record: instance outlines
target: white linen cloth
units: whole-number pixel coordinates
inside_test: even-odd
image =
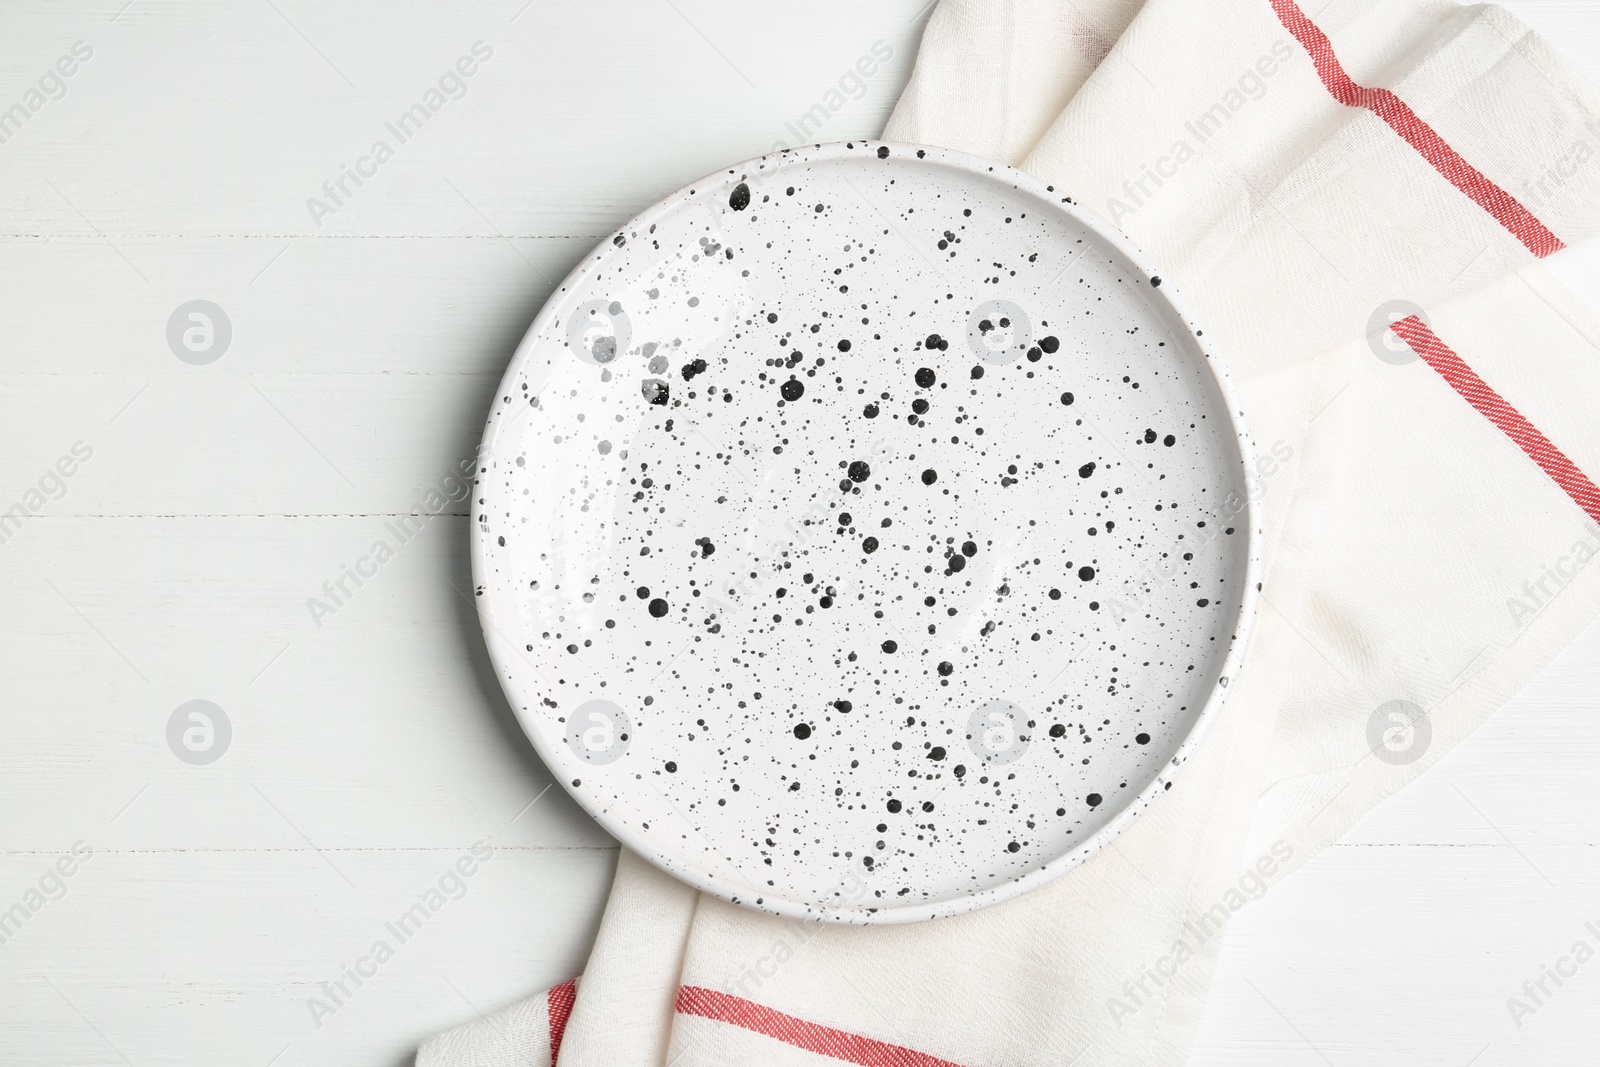
[[[748,1064],[1173,1065],[1185,1062],[1228,919],[1430,765],[1503,703],[1600,612],[1600,492],[1581,472],[1600,474],[1600,427],[1587,402],[1600,394],[1600,316],[1548,278],[1537,259],[1592,234],[1600,221],[1600,103],[1545,43],[1499,8],[1423,0],[1117,0],[943,0],[927,26],[913,77],[884,135],[1004,159],[1038,176],[1128,233],[1193,307],[1233,377],[1254,439],[1269,543],[1262,615],[1238,686],[1176,787],[1102,855],[1022,899],[966,916],[906,927],[848,928],[791,923],[701,896],[624,853],[597,945],[566,1020],[567,993],[424,1044],[418,1067],[548,1063],[552,1020],[566,1024],[561,1067]]]

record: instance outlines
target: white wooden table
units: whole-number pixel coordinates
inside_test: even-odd
[[[407,1064],[418,1039],[579,972],[609,884],[616,847],[556,788],[521,736],[488,666],[470,594],[467,509],[446,479],[476,444],[488,400],[518,338],[557,280],[607,231],[663,194],[721,165],[797,139],[784,125],[823,103],[826,140],[877,133],[909,72],[927,0],[759,5],[719,0],[477,0],[473,3],[111,0],[72,4],[0,2],[0,108],[27,102],[0,148],[0,513],[18,504],[35,515],[0,528],[0,911],[24,904],[0,934],[0,1064]],[[1505,1001],[1600,926],[1600,629],[1593,630],[1466,745],[1234,922],[1194,1061],[1201,1065],[1593,1063],[1600,962],[1588,963],[1518,1027]],[[1516,0],[1507,4],[1600,81],[1600,3]],[[314,1019],[306,1006],[444,878],[432,915],[333,1014]],[[1600,302],[1600,252],[1564,252],[1555,268]],[[220,760],[190,763],[224,747],[220,716],[168,725],[176,708],[211,700],[232,730]],[[894,54],[860,89],[840,78],[881,40]],[[441,106],[403,139],[389,129],[433,88]],[[403,545],[386,524],[416,507],[441,513]],[[485,838],[494,855],[459,883],[447,877],[460,856]],[[212,301],[211,332],[184,305]],[[395,549],[380,565],[367,557],[380,538]]]

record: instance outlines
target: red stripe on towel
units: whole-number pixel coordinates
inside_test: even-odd
[[[1294,0],[1269,0],[1280,21],[1306,50],[1325,86],[1338,102],[1347,106],[1362,107],[1373,112],[1422,155],[1444,177],[1496,219],[1533,253],[1542,258],[1564,247],[1563,242],[1513,196],[1471,165],[1391,90],[1360,86],[1345,72],[1326,34],[1308,18]]]
[[[550,1059],[551,1067],[556,1065],[566,1026],[575,1002],[576,980],[572,979],[549,990],[547,995],[550,1039]]]
[[[1594,520],[1600,523],[1600,488],[1530,422],[1480,377],[1417,316],[1410,316],[1389,327],[1402,339],[1475,409],[1491,421],[1560,486],[1574,502]]]
[[[952,1062],[899,1046],[803,1020],[744,998],[702,987],[684,986],[679,989],[676,1007],[678,1013],[712,1019],[740,1027],[801,1049],[863,1067],[960,1067]]]

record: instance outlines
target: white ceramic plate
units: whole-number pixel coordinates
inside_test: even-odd
[[[1246,446],[1225,382],[1172,295],[1134,251],[1057,192],[1013,169],[949,151],[857,141],[791,151],[742,163],[666,198],[600,244],[548,301],[517,351],[487,421],[472,553],[481,619],[504,689],[538,752],[578,801],[628,847],[706,892],[770,912],[851,922],[899,922],[951,914],[1012,897],[1083,861],[1171,784],[1234,673],[1257,582]]]

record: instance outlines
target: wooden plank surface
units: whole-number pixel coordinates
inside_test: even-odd
[[[0,147],[0,512],[38,492],[38,513],[0,540],[0,910],[36,891],[45,903],[0,946],[0,1064],[406,1064],[419,1038],[571,976],[581,968],[609,882],[615,847],[551,781],[521,736],[488,666],[470,597],[466,510],[456,497],[330,616],[307,605],[428,494],[475,448],[487,402],[520,335],[557,282],[593,244],[647,204],[704,173],[794,139],[786,124],[815,105],[878,40],[894,54],[822,127],[826,139],[876,134],[908,74],[927,0],[759,6],[711,0],[309,4],[299,0],[0,4],[0,104],[19,99],[65,56],[79,56],[63,90]],[[1592,889],[1600,875],[1600,630],[1592,630],[1528,691],[1434,770],[1235,920],[1193,1061],[1198,1064],[1505,1064],[1590,1062],[1600,963],[1582,969],[1535,1015],[1513,1021],[1504,1003],[1600,918]],[[306,1005],[475,848],[494,851],[338,1012],[315,1018]],[[1510,4],[1595,77],[1600,67],[1600,4],[1527,0]],[[168,318],[194,299],[221,307],[232,335],[221,358],[202,366],[179,360],[168,343]],[[220,707],[232,732],[225,759],[192,766],[168,745],[169,718],[196,698]],[[1589,296],[1600,299],[1600,254],[1579,248],[1555,266]],[[403,142],[388,127],[434,88],[445,104]],[[384,139],[393,154],[333,201],[326,190]]]

